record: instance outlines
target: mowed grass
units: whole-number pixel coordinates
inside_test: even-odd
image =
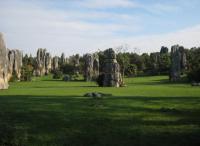
[[[22,82],[10,83],[10,89],[0,91],[0,145],[6,145],[10,146],[14,145],[25,146],[134,146],[185,146],[200,145],[200,87],[192,87],[192,85],[180,83],[176,84],[168,82],[168,76],[158,76],[154,77],[126,78],[127,87],[119,88],[113,88],[109,87],[105,88],[98,87],[95,83],[91,82],[87,83],[82,81],[66,82],[57,80],[53,80],[49,77],[38,78],[33,82]],[[88,92],[98,92],[107,93],[113,95],[100,99],[95,99],[82,96]]]

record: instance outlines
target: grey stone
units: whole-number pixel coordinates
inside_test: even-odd
[[[59,58],[60,57],[57,56],[53,57],[52,67],[53,71],[54,71],[58,70],[59,66],[58,64]]]
[[[84,56],[84,62],[85,60],[84,69],[84,77],[85,81],[91,81],[97,79],[97,78],[99,74],[99,59],[98,54],[87,54],[85,55]]]
[[[36,76],[41,76],[45,75],[45,61],[46,49],[39,48],[37,52],[36,63],[36,67],[35,72]]]
[[[63,52],[61,55],[60,64],[61,66],[65,64],[66,62],[65,54]]]
[[[8,72],[7,76],[8,80],[10,80],[12,76],[13,72],[15,58],[15,54],[14,50],[8,50]]]
[[[22,62],[22,58],[23,56],[21,51],[19,50],[14,50],[15,54],[14,61],[14,71],[16,75],[18,80],[20,80],[21,74]]]
[[[108,96],[112,96],[112,94],[106,94],[98,92],[89,92],[91,93],[87,93],[83,96],[86,97],[91,97],[96,98],[100,98]]]
[[[0,34],[0,89],[7,89],[8,87],[8,77],[7,79],[8,75],[7,77],[8,67],[8,55],[5,43],[3,38],[3,34],[1,32]]]
[[[112,87],[119,87],[123,85],[122,76],[121,78],[120,68],[119,64],[118,64],[116,59],[116,55],[113,49],[111,48],[109,49],[104,51],[105,61],[104,60],[103,74],[102,72],[103,76],[103,85],[101,86]]]
[[[96,53],[94,54],[93,55],[93,79],[97,80],[96,79],[98,78],[99,74],[99,57],[97,53]]]
[[[52,63],[52,59],[50,53],[46,53],[45,56],[45,74],[48,75],[51,71]]]
[[[181,79],[181,75],[186,68],[186,62],[187,64],[186,55],[183,47],[178,45],[174,45],[173,47],[172,45],[171,52],[171,62],[170,77],[170,81],[171,81],[175,82],[180,80]]]
[[[92,54],[87,54],[85,55],[84,56],[84,63],[85,61],[84,66],[84,77],[85,81],[91,81],[93,77],[93,58]]]

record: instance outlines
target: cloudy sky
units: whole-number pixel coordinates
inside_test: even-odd
[[[67,56],[77,53],[94,52],[98,50],[103,50],[107,48],[128,44],[130,49],[127,51],[137,51],[138,53],[159,51],[161,46],[171,47],[169,46],[176,44],[184,45],[185,47],[200,46],[200,18],[199,14],[200,0],[27,0],[0,0],[0,32],[3,32],[6,42],[7,48],[19,48],[25,53],[36,53],[37,48],[47,48],[48,51],[55,55],[60,55],[63,51]]]

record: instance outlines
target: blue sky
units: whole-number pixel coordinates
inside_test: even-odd
[[[96,52],[98,49],[103,50],[110,47],[116,48],[121,45],[128,44],[129,48],[129,51],[137,51],[138,53],[158,51],[162,45],[169,47],[175,44],[183,45],[187,47],[200,46],[200,18],[199,13],[200,1],[198,0],[143,0],[41,0],[0,0],[0,31],[4,34],[6,42],[8,48],[17,48],[21,49],[26,53],[35,53],[38,48],[47,48],[52,54],[60,55],[63,51],[67,56],[76,53]]]

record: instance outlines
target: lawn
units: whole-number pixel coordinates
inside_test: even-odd
[[[49,77],[37,78],[32,82],[20,82],[10,83],[10,89],[0,91],[0,146],[78,146],[167,146],[200,146],[200,87],[193,87],[188,84],[180,83],[176,84],[168,82],[168,77],[164,76],[158,76],[154,77],[146,77],[126,78],[127,87],[119,88],[113,88],[109,87],[105,88],[99,87],[93,82],[86,83],[81,81],[65,82],[57,80],[53,80]],[[107,93],[113,95],[100,99],[96,99],[82,96],[88,92],[98,92]]]

